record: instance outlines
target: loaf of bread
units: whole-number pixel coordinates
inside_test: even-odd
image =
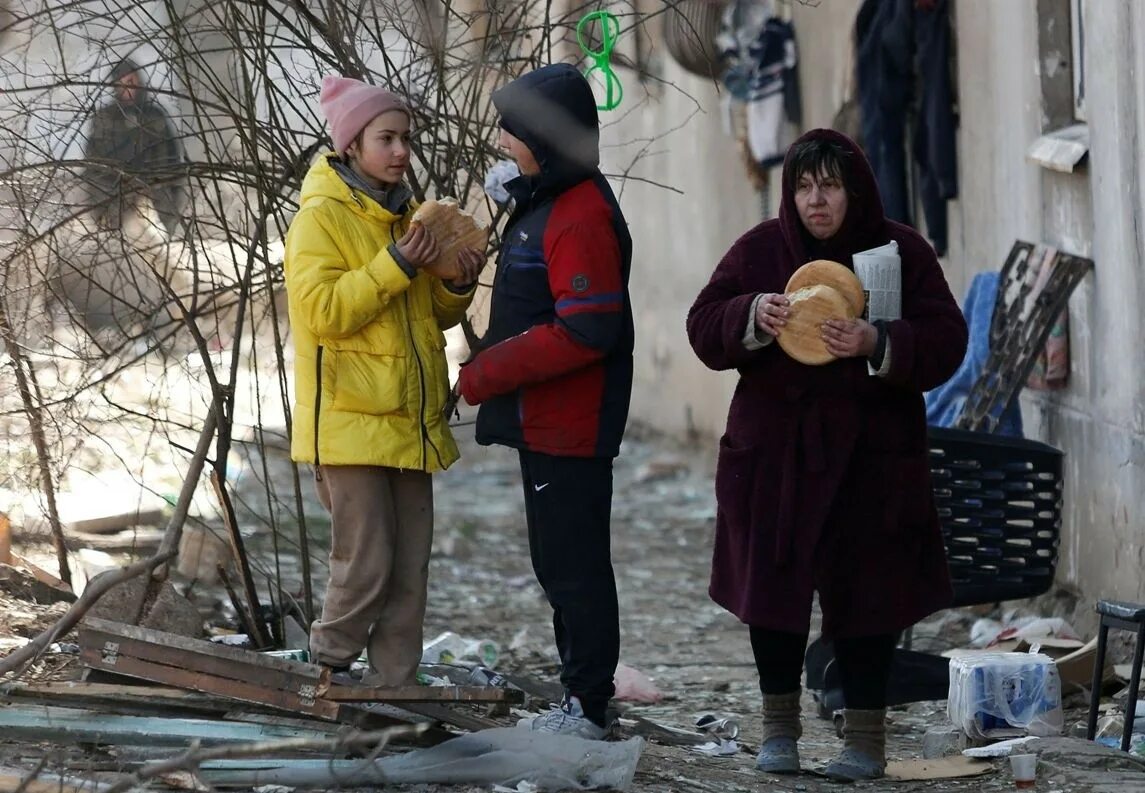
[[[828,319],[855,319],[852,307],[840,291],[826,284],[815,284],[801,288],[786,295],[790,305],[790,315],[785,326],[779,330],[778,343],[791,358],[808,365],[821,365],[834,361],[835,357],[827,349],[821,335],[821,325]]]
[[[440,253],[435,261],[423,267],[426,272],[446,280],[457,278],[461,274],[457,255],[463,248],[471,248],[484,253],[488,244],[489,231],[487,226],[461,207],[455,198],[444,198],[439,200],[429,199],[419,206],[412,219],[412,223],[423,225],[436,239],[440,248]]]
[[[784,292],[791,294],[811,285],[820,284],[830,286],[840,292],[847,300],[851,307],[853,317],[862,316],[865,305],[865,294],[860,280],[851,269],[837,262],[822,259],[809,262],[801,266],[791,275]]]

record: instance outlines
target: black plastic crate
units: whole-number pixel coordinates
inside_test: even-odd
[[[1060,539],[1062,499],[1062,451],[1040,442],[964,430],[929,427],[930,462],[935,498],[945,542],[956,607],[1032,597],[1049,591],[1054,579]]]

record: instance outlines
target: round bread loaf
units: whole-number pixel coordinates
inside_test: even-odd
[[[837,360],[828,350],[821,336],[821,324],[828,319],[851,319],[855,316],[847,299],[834,287],[823,284],[814,284],[787,294],[791,312],[786,324],[780,331],[777,340],[780,346],[791,358],[808,365],[822,365]]]
[[[851,306],[853,317],[863,316],[866,300],[861,281],[851,269],[837,262],[823,259],[809,262],[796,269],[787,283],[785,291],[788,295],[806,287],[818,284],[830,286],[843,295]]]
[[[457,259],[459,251],[465,248],[472,248],[484,253],[488,244],[489,231],[486,225],[461,208],[455,198],[446,198],[439,200],[426,200],[415,212],[411,222],[422,224],[436,239],[440,247],[440,253],[436,259],[421,269],[444,280],[453,280],[462,274]]]

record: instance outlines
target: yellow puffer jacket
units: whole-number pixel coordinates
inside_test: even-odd
[[[391,213],[363,193],[351,189],[323,156],[309,171],[301,189],[301,206],[286,236],[285,275],[294,348],[295,396],[291,453],[297,462],[332,465],[374,465],[431,472],[445,469],[458,459],[458,450],[442,411],[449,387],[443,330],[459,323],[474,294],[457,295],[440,280],[422,272],[411,280],[385,249],[407,229],[412,210],[403,217]]]

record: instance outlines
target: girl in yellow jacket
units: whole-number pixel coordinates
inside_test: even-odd
[[[420,224],[410,231],[412,193],[402,180],[409,165],[411,113],[403,101],[390,91],[347,78],[328,76],[323,83],[319,102],[330,128],[334,151],[315,162],[303,182],[299,208],[286,237],[285,272],[295,356],[295,394],[292,441],[292,459],[314,465],[318,496],[331,515],[330,577],[321,617],[311,626],[311,659],[341,672],[367,649],[373,685],[400,685],[413,682],[421,654],[433,520],[431,472],[447,469],[459,456],[443,411],[449,387],[443,330],[459,323],[471,301],[484,255],[470,250],[458,257],[464,275],[456,282],[445,282],[419,270],[438,256],[438,244]]]

